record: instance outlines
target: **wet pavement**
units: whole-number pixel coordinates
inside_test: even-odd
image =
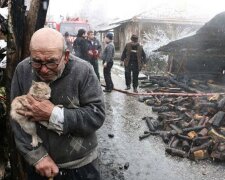
[[[143,116],[152,116],[156,115],[151,111],[151,107],[137,101],[138,96],[129,96],[114,90],[112,93],[104,93],[105,98],[106,112],[107,116],[104,125],[98,130],[99,146],[99,155],[101,172],[103,180],[220,180],[225,179],[225,170],[224,163],[217,163],[207,160],[202,160],[197,162],[182,158],[173,157],[165,153],[165,148],[166,146],[163,142],[160,137],[151,136],[139,142],[139,135],[142,135],[147,128],[145,121],[141,120]],[[113,79],[115,88],[125,89],[123,69],[117,62],[112,71],[113,73]],[[102,76],[101,74],[101,82],[104,82]],[[100,71],[102,71],[102,67],[100,67]]]

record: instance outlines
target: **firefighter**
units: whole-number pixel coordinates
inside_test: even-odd
[[[97,76],[100,81],[99,69],[98,62],[98,60],[101,50],[101,47],[100,42],[96,38],[93,31],[88,31],[87,34],[87,47],[88,51],[87,54],[88,60],[92,65]]]
[[[67,47],[71,54],[72,54],[73,50],[73,46],[71,40],[70,41],[70,36],[68,32],[67,33],[66,31],[64,36]]]
[[[87,61],[87,45],[85,37],[86,37],[86,31],[83,29],[79,29],[78,32],[77,37],[73,44],[73,48],[75,53],[75,57],[76,56],[82,59]]]

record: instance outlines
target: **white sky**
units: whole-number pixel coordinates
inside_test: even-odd
[[[90,13],[94,13],[94,15],[99,14],[99,16],[104,16],[103,19],[112,18],[121,18],[130,17],[145,11],[155,14],[159,16],[162,14],[166,14],[167,17],[171,16],[175,13],[185,12],[185,15],[200,18],[205,18],[210,19],[215,15],[225,10],[225,0],[153,0],[107,0],[65,0],[61,1],[55,0],[50,0],[50,6],[49,4],[48,14],[54,16],[56,20],[60,15],[67,16],[80,16],[81,13],[86,14]]]

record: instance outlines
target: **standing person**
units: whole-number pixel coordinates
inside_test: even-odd
[[[113,34],[111,33],[107,33],[106,37],[105,35],[105,40],[106,46],[104,50],[102,55],[103,65],[103,69],[104,77],[106,85],[106,86],[105,90],[102,91],[106,92],[110,92],[112,91],[114,87],[111,76],[111,69],[113,65],[113,61],[115,50],[114,44],[113,41]]]
[[[77,36],[73,44],[73,48],[75,53],[75,57],[76,56],[84,60],[87,60],[87,46],[85,36],[86,38],[86,31],[83,29],[79,29],[78,32]]]
[[[95,131],[101,127],[105,118],[105,110],[102,89],[93,69],[90,64],[75,57],[69,57],[69,52],[66,48],[64,38],[58,31],[48,28],[42,28],[34,33],[31,39],[30,46],[30,56],[18,64],[14,74],[11,86],[11,100],[16,97],[27,93],[32,83],[32,80],[39,81],[43,81],[50,84],[51,92],[51,100],[38,101],[28,94],[28,100],[29,104],[24,104],[27,110],[18,110],[18,113],[28,118],[32,121],[36,122],[37,133],[42,141],[37,147],[33,148],[31,144],[31,136],[25,133],[16,122],[12,120],[11,123],[17,148],[29,165],[28,172],[28,180],[47,180],[47,177],[54,177],[55,180],[87,180],[85,179],[99,180],[100,175],[97,166],[97,140]],[[48,123],[47,127],[40,124],[40,120]]]
[[[73,45],[70,39],[70,36],[68,32],[67,33],[66,31],[64,36],[67,47],[71,54],[72,54],[73,50]]]
[[[93,31],[88,31],[87,34],[87,42],[88,56],[88,60],[92,65],[99,80],[100,80],[99,70],[98,61],[99,56],[101,52],[101,46],[99,41],[95,38],[94,33]]]
[[[124,49],[121,57],[121,61],[124,62],[125,72],[125,76],[126,86],[127,86],[125,90],[129,90],[131,87],[130,88],[131,82],[131,73],[132,71],[133,79],[133,91],[136,93],[138,93],[137,89],[138,85],[138,79],[139,71],[141,71],[143,64],[146,66],[146,55],[144,51],[142,46],[138,43],[138,36],[136,35],[132,35],[131,38],[131,42],[127,43]]]

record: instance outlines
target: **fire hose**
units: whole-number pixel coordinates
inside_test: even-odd
[[[142,92],[137,93],[131,92],[124,90],[119,89],[117,88],[113,88],[113,90],[123,93],[130,95],[137,96],[152,96],[156,95],[165,96],[187,96],[191,97],[206,96],[222,95],[225,95],[225,93],[200,93],[202,92],[194,93],[177,93],[161,92],[152,92],[148,93]],[[106,86],[104,84],[100,84],[104,87]]]

